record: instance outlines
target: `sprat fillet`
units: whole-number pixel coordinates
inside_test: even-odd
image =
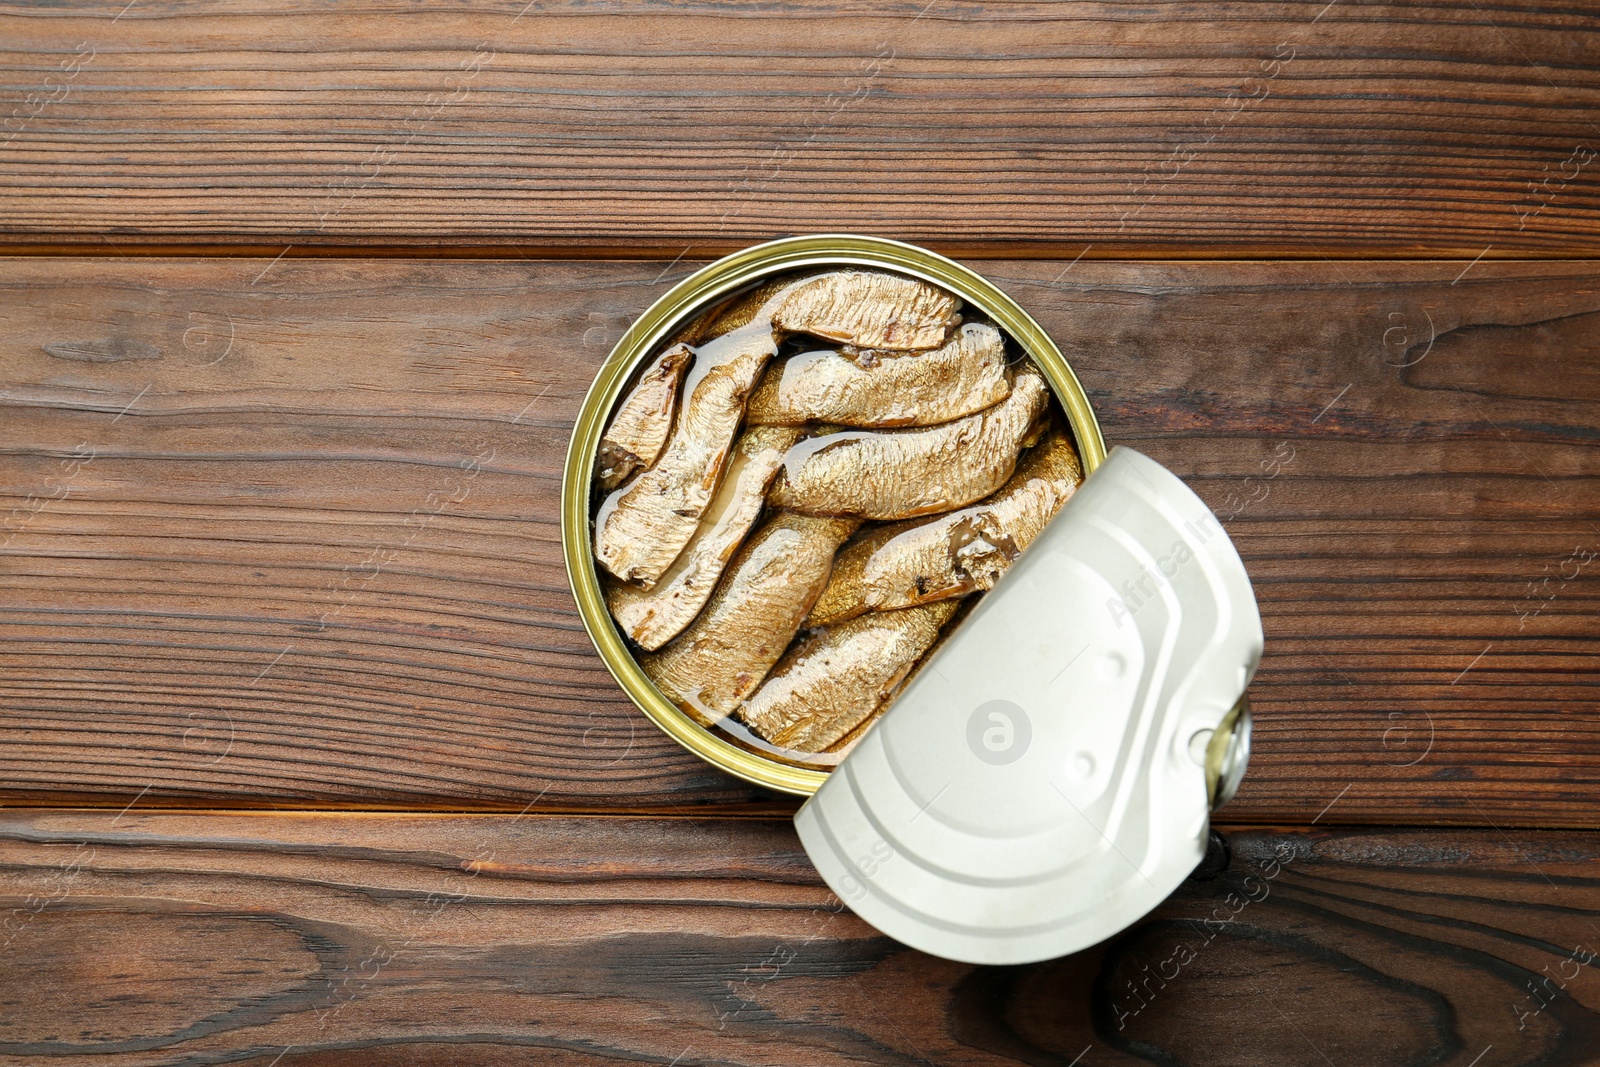
[[[1048,391],[1040,374],[1030,369],[1017,375],[1008,399],[985,411],[931,428],[873,431],[844,431],[801,442],[791,452],[768,497],[773,506],[814,514],[852,515],[881,520],[905,519],[965,506],[998,489],[1012,474],[1021,448],[1047,406]]]
[[[639,469],[655,463],[666,443],[671,427],[678,389],[684,373],[693,357],[692,349],[687,344],[676,344],[661,354],[617,407],[601,441],[596,466],[596,480],[603,489],[613,489]]]
[[[693,346],[710,337],[712,324],[725,308],[725,300],[701,312],[673,334],[671,344],[640,377],[633,388],[617,406],[601,442],[596,464],[595,477],[601,488],[609,490],[624,482],[634,471],[651,466],[659,457],[671,428],[679,389],[684,372],[693,360]]]
[[[1082,469],[1069,435],[1055,429],[1022,457],[1013,475],[999,491],[976,505],[926,520],[898,523],[866,530],[843,548],[835,562],[830,580],[805,625],[835,624],[873,610],[892,610],[989,589],[1067,501],[1083,479]]]
[[[777,515],[762,525],[738,552],[701,614],[673,641],[659,651],[640,657],[641,666],[668,698],[710,723],[730,713],[757,688],[792,639],[827,580],[835,551],[859,524],[854,520],[787,514]]]
[[[882,353],[870,350],[847,353],[825,350],[800,354],[769,367],[749,401],[747,417],[751,423],[797,425],[812,421],[875,427],[924,426],[945,422],[979,411],[1003,400],[1009,391],[1002,334],[993,326],[968,322],[938,349],[912,354]]]
[[[844,737],[882,705],[921,656],[936,642],[941,628],[957,608],[957,601],[948,600],[928,605],[867,615],[812,633],[780,661],[758,691],[738,709],[740,716],[752,730],[773,744],[805,752],[820,752]]]
[[[942,289],[917,280],[879,272],[839,270],[804,280],[788,292],[772,316],[773,327],[779,331],[809,334],[864,348],[915,350],[933,348],[943,344],[949,330],[958,320],[959,299]]]
[[[760,320],[768,320],[776,333],[803,333],[862,348],[897,350],[931,349],[943,344],[950,329],[959,323],[960,299],[939,288],[918,280],[876,271],[843,269],[796,279],[781,279],[765,283],[739,298],[716,321],[714,329],[722,333]]]
[[[747,430],[736,443],[718,492],[703,516],[698,529],[680,555],[650,590],[629,583],[613,582],[607,588],[607,602],[613,616],[628,636],[647,650],[656,650],[685,628],[706,603],[727,564],[762,511],[766,491],[787,450],[799,439],[801,431],[792,427],[760,426]]]

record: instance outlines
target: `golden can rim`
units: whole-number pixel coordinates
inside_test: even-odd
[[[1019,304],[989,280],[951,259],[912,245],[883,238],[844,234],[820,234],[779,239],[734,253],[697,270],[657,299],[625,332],[607,358],[582,403],[570,441],[562,485],[561,530],[566,569],[580,617],[603,662],[627,695],[661,730],[693,754],[747,782],[806,797],[818,790],[830,772],[782,763],[740,747],[696,722],[655,687],[635,660],[606,607],[591,546],[590,501],[593,462],[608,418],[631,374],[673,330],[711,302],[770,275],[809,267],[852,266],[888,269],[944,287],[992,318],[1042,370],[1069,422],[1086,476],[1105,460],[1106,445],[1084,390],[1055,343]]]

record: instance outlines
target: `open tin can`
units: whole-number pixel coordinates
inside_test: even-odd
[[[801,841],[829,887],[876,928],[924,951],[976,964],[1020,964],[1074,952],[1126,928],[1159,904],[1202,861],[1212,811],[1230,798],[1245,770],[1251,723],[1246,691],[1263,649],[1260,618],[1245,566],[1213,513],[1177,476],[1136,451],[1107,448],[1081,386],[1054,343],[1018,304],[982,276],[929,251],[878,238],[822,235],[781,240],[734,254],[694,273],[653,304],[627,331],[601,370],[580,412],[564,472],[562,530],[567,568],[582,619],[608,668],[633,701],[672,738],[717,767],[764,786],[810,797],[794,819]],[[945,290],[983,318],[1045,379],[1028,384],[1032,404],[1048,389],[1057,405],[1050,441],[1070,433],[1083,477],[998,577],[937,640],[831,762],[814,752],[802,758],[714,718],[674,703],[646,674],[610,613],[596,562],[592,486],[603,434],[629,383],[679,330],[727,298],[772,277],[820,268],[868,269]],[[705,509],[672,511],[653,485],[642,493],[663,512],[698,522]],[[781,451],[784,462],[816,438]],[[752,596],[759,585],[728,587]],[[912,484],[880,473],[884,484]]]
[[[581,406],[567,457],[562,492],[562,536],[568,576],[582,620],[607,667],[634,703],[675,741],[714,765],[756,784],[798,795],[814,794],[829,774],[825,757],[801,762],[762,749],[757,740],[706,727],[666,697],[644,673],[608,611],[592,549],[593,471],[603,432],[630,380],[673,333],[725,298],[774,276],[816,268],[847,267],[885,270],[938,285],[992,321],[1045,378],[1071,432],[1085,475],[1093,471],[1106,457],[1105,442],[1083,388],[1058,348],[1034,319],[1006,293],[970,269],[925,249],[887,239],[839,234],[825,234],[782,239],[740,251],[696,271],[654,302],[629,328],[611,352]]]

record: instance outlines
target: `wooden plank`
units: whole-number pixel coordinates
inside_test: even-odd
[[[1077,955],[1030,967],[980,968],[933,959],[876,934],[821,885],[788,826],[757,821],[331,814],[208,814],[0,812],[0,899],[7,980],[0,992],[0,1064],[22,1067],[193,1063],[490,1065],[617,1062],[818,1065],[857,1063],[1122,1065],[1473,1064],[1521,1065],[1588,1062],[1600,1021],[1600,838],[1586,833],[1461,831],[1230,832],[1231,865],[1210,880],[1193,880],[1131,931]]]
[[[675,748],[624,700],[592,651],[566,590],[556,527],[557,488],[571,422],[591,377],[627,320],[688,268],[634,263],[284,260],[12,261],[6,264],[0,340],[0,584],[0,798],[146,804],[664,810],[770,801]],[[1079,371],[1112,442],[1134,444],[1186,477],[1224,518],[1256,581],[1269,645],[1252,693],[1258,719],[1253,769],[1228,817],[1240,821],[1596,825],[1599,553],[1600,282],[1593,264],[1080,263],[977,263],[1038,316]]]
[[[693,245],[701,255],[782,233],[842,230],[878,233],[964,250],[1114,251],[1480,255],[1532,250],[1595,253],[1600,226],[1597,174],[1600,27],[1592,4],[1336,2],[1070,4],[906,0],[867,7],[845,0],[729,5],[708,0],[417,5],[381,0],[350,14],[313,3],[75,0],[50,6],[12,0],[0,9],[0,232],[21,243],[75,241],[120,248],[148,241],[338,244],[655,248],[668,258]]]

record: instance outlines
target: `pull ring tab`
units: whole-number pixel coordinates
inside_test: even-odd
[[[1205,761],[1206,780],[1211,810],[1216,811],[1233,799],[1245,773],[1249,759],[1253,719],[1247,694],[1244,694],[1226,715],[1208,742]]]

